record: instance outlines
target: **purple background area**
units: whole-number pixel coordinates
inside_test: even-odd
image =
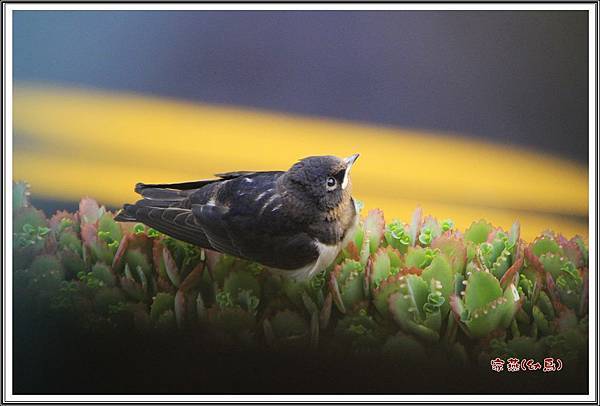
[[[14,15],[14,78],[124,90],[212,103],[243,106],[397,126],[454,132],[504,143],[516,143],[587,163],[588,155],[588,62],[587,13],[558,11],[536,12],[493,11],[449,12],[214,12],[195,11],[175,12],[47,12],[17,11]]]

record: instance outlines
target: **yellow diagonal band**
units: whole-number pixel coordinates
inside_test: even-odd
[[[45,86],[20,82],[14,89],[14,178],[31,182],[34,195],[60,200],[77,200],[82,196],[89,195],[108,205],[118,206],[136,199],[132,186],[137,182],[160,183],[209,178],[215,173],[237,170],[285,170],[301,157],[328,154],[343,156],[361,153],[352,173],[353,196],[365,202],[366,209],[378,207],[384,210],[387,219],[398,218],[407,222],[416,205],[439,218],[452,218],[461,230],[480,217],[506,228],[519,219],[524,238],[531,239],[547,228],[569,235],[588,235],[588,168],[569,161],[512,147],[489,144],[457,136],[443,136],[420,132],[372,126],[340,121],[298,117],[261,111],[187,103],[172,100],[93,90]]]

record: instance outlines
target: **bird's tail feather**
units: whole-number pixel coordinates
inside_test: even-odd
[[[149,185],[138,183],[135,188],[135,191],[146,199],[157,200],[180,201],[184,200],[189,194],[189,192],[181,190],[173,189],[166,187],[161,187],[170,185]]]
[[[120,221],[135,221],[140,222],[174,238],[193,244],[204,247],[210,248],[211,246],[202,229],[197,225],[190,221],[191,211],[181,208],[170,206],[167,201],[153,201],[144,199],[132,204],[125,204],[123,208],[114,219]]]
[[[126,222],[139,221],[137,220],[135,211],[133,207],[134,205],[129,204],[125,204],[123,208],[118,212],[114,218],[115,221]]]
[[[197,245],[210,248],[210,244],[202,229],[193,222],[193,216],[191,210],[185,207],[187,198],[198,188],[213,181],[199,181],[174,184],[149,184],[137,183],[134,190],[144,198],[133,204],[125,204],[120,212],[115,216],[115,220],[126,222],[140,222],[172,237]]]
[[[155,200],[147,198],[139,200],[134,204],[125,204],[122,209],[115,217],[115,221],[144,221],[144,211],[138,210],[141,208],[158,209],[162,209],[175,206],[181,201],[179,200],[171,199]]]
[[[208,180],[204,180],[185,182],[178,183],[160,184],[151,184],[137,183],[135,187],[135,192],[142,195],[142,196],[146,196],[146,194],[150,194],[157,190],[166,191],[177,194],[181,196],[186,197],[190,192],[200,188],[208,184],[216,182],[222,179],[210,179]]]
[[[143,221],[137,212],[137,208],[144,207],[165,208],[175,206],[186,199],[193,190],[192,189],[184,190],[176,187],[179,185],[187,185],[193,182],[189,182],[185,184],[151,184],[137,183],[135,187],[135,192],[141,195],[143,199],[138,201],[134,204],[125,204],[123,208],[115,218],[118,221]]]

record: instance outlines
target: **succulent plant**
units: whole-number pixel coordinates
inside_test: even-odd
[[[298,313],[287,309],[279,311],[270,318],[265,318],[263,324],[264,337],[268,345],[274,347],[281,349],[288,349],[308,348],[310,344],[316,345],[318,338],[318,324],[314,328],[315,322],[310,323]]]
[[[473,271],[466,281],[467,286],[464,292],[464,299],[454,295],[451,300],[452,308],[460,324],[471,337],[484,337],[499,328],[504,329],[508,328],[518,307],[520,297],[513,283],[505,289],[501,289],[500,282],[488,271]]]
[[[546,292],[557,307],[559,302],[563,305],[574,310],[581,316],[585,315],[588,291],[587,282],[587,251],[581,243],[581,237],[576,237],[569,241],[562,236],[547,232],[530,244],[526,250],[527,260],[536,270],[544,275]]]
[[[397,220],[387,224],[384,234],[387,244],[398,250],[399,252],[404,253],[406,252],[408,247],[413,245],[409,231],[408,225]]]
[[[338,264],[330,274],[330,288],[333,299],[339,311],[345,313],[352,310],[362,302],[366,300],[366,294],[364,270],[364,266],[359,262],[354,260],[346,259],[342,264]]]
[[[396,335],[388,337],[383,345],[381,350],[383,355],[387,358],[391,358],[407,364],[416,364],[426,362],[427,356],[426,347],[412,336],[401,333],[396,334]]]
[[[114,222],[114,214],[90,198],[83,198],[76,213],[61,211],[49,217],[30,205],[28,185],[18,182],[13,189],[14,282],[16,297],[29,301],[32,308],[94,331],[105,329],[137,329],[149,334],[170,334],[175,330],[204,337],[205,345],[265,346],[273,350],[322,350],[368,357],[379,356],[409,363],[431,360],[462,364],[492,356],[561,356],[573,363],[586,361],[588,296],[588,253],[585,240],[579,236],[569,239],[548,231],[528,245],[520,237],[518,222],[507,232],[480,219],[461,234],[450,218],[440,222],[417,209],[409,221],[393,220],[386,225],[381,210],[370,210],[358,225],[351,240],[331,266],[307,281],[295,281],[270,272],[261,265],[193,246],[164,235],[144,225]]]
[[[23,269],[30,265],[35,256],[44,251],[49,231],[48,222],[43,212],[31,206],[28,199],[30,193],[28,184],[20,182],[14,185],[13,192],[13,237],[14,253],[13,257],[14,269]]]
[[[385,336],[382,328],[375,320],[365,309],[362,309],[354,314],[346,316],[339,320],[335,328],[334,335],[335,339],[343,346],[336,349],[337,351],[370,356],[379,352]]]
[[[464,268],[464,278],[460,276],[455,279],[455,292],[449,297],[455,319],[467,334],[472,337],[484,337],[498,329],[505,329],[509,327],[516,313],[520,308],[524,300],[517,289],[519,273],[523,265],[523,252],[519,223],[514,223],[509,234],[499,228],[495,228],[483,220],[474,223],[465,231],[464,238],[466,245],[466,266],[460,261],[454,261],[453,265],[458,269]],[[456,248],[462,253],[458,256],[462,259],[465,252],[460,248]]]

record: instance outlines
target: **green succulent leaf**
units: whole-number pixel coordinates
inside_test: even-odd
[[[31,225],[31,224],[27,224],[23,226],[23,230],[19,233],[15,233],[15,240],[17,247],[22,248],[34,245],[40,241],[43,241],[45,236],[47,235],[50,230],[48,227],[39,226],[37,227]]]
[[[21,208],[27,207],[29,206],[30,186],[25,182],[13,182],[13,211],[17,212],[16,211]]]
[[[161,292],[156,295],[153,299],[150,308],[150,316],[154,320],[158,320],[161,315],[166,312],[170,311],[174,311],[175,298],[172,294],[168,293]]]
[[[555,313],[554,308],[548,295],[544,291],[540,291],[539,296],[537,302],[537,306],[539,310],[543,313],[546,319],[552,320],[556,317]]]
[[[451,266],[453,273],[463,273],[466,265],[467,255],[467,251],[465,245],[461,240],[452,237],[440,236],[435,239],[431,244],[431,248],[435,251],[438,250],[445,255]]]
[[[511,264],[511,254],[508,250],[504,250],[501,255],[496,258],[491,267],[490,270],[495,277],[499,280],[501,279],[509,268]]]
[[[384,234],[384,230],[385,224],[382,210],[376,209],[370,211],[365,219],[363,227],[365,231],[365,235],[368,236],[369,242],[369,250],[371,254],[375,253],[379,247]]]
[[[114,313],[115,308],[123,304],[125,300],[125,296],[123,294],[121,290],[114,286],[103,286],[98,289],[94,297],[94,302],[95,308],[99,313],[104,314],[108,314],[112,310]]]
[[[551,252],[547,252],[539,256],[539,260],[543,267],[544,271],[549,272],[552,276],[555,279],[559,277],[561,273],[561,269],[566,266],[567,262],[566,258],[559,255]]]
[[[427,301],[428,296],[430,292],[427,283],[421,277],[414,275],[408,275],[401,279],[400,292],[390,296],[389,301],[390,311],[394,317],[401,325],[408,320],[421,322],[425,317],[425,313],[424,306]]]
[[[32,275],[38,275],[47,274],[52,272],[56,272],[57,277],[63,277],[63,270],[61,261],[55,256],[47,254],[43,254],[45,255],[40,255],[35,258],[29,268]]]
[[[370,232],[365,230],[364,237],[362,242],[362,246],[360,248],[359,257],[360,263],[364,266],[366,266],[369,260],[370,254],[371,256],[371,250],[370,252],[371,247],[370,240],[371,242]]]
[[[427,301],[428,292],[427,285],[422,279],[411,275],[406,279],[406,288],[396,293],[392,294],[389,298],[389,307],[390,313],[398,325],[407,333],[413,334],[422,339],[429,342],[435,342],[439,340],[439,332],[434,330],[423,323],[426,321],[428,325],[438,324],[433,322],[431,312],[426,319],[423,306]]]
[[[225,291],[221,291],[216,294],[216,302],[218,306],[222,309],[235,307],[235,303],[233,298],[230,292]]]
[[[441,227],[443,232],[451,231],[454,227],[454,223],[452,219],[446,219],[442,221]]]
[[[464,299],[466,308],[471,312],[484,307],[502,296],[502,290],[498,281],[491,273],[479,271],[481,272],[473,272],[467,282]]]
[[[427,227],[423,227],[419,236],[419,242],[423,245],[430,245],[433,239],[433,234],[431,228]]]
[[[334,336],[339,343],[350,349],[351,352],[359,354],[372,354],[377,352],[380,347],[382,338],[379,327],[374,318],[369,315],[366,310],[361,310],[353,315],[347,315],[339,321],[335,329]]]
[[[120,227],[116,221],[115,222],[111,213],[105,212],[100,218],[98,224],[98,236],[108,244],[121,241],[122,236],[122,232]]]
[[[270,322],[274,336],[279,339],[291,338],[306,335],[308,332],[309,326],[306,320],[297,313],[290,310],[285,310],[277,313],[270,321]]]
[[[96,263],[92,268],[91,272],[91,276],[95,279],[102,282],[104,286],[112,287],[115,286],[116,281],[115,277],[111,271],[111,269],[107,265],[100,263]]]
[[[480,244],[487,241],[489,234],[492,232],[493,228],[488,222],[482,219],[477,222],[472,223],[470,227],[465,231],[464,238],[466,241],[470,241],[475,244]]]
[[[242,291],[249,291],[252,296],[259,297],[260,295],[260,285],[258,281],[251,272],[241,270],[241,271],[232,272],[228,275],[224,281],[223,290],[233,296],[231,297],[236,297]]]
[[[352,239],[352,240],[357,248],[359,249],[363,246],[363,242],[365,233],[362,227],[356,227],[354,235]]]
[[[361,301],[365,299],[364,294],[364,269],[361,263],[359,262],[351,260],[346,260],[339,268],[338,272],[336,274],[338,286],[343,304],[344,304],[343,308],[347,310],[351,309]]]
[[[95,224],[104,213],[105,211],[104,207],[100,207],[97,202],[93,199],[87,197],[80,200],[79,206],[79,217],[82,223],[87,224]]]
[[[543,312],[537,306],[533,306],[532,311],[533,318],[537,326],[538,331],[545,335],[551,333],[551,329],[549,321],[546,318]]]
[[[357,213],[360,213],[364,207],[364,202],[360,200],[356,199],[354,199],[355,207]]]
[[[244,290],[238,293],[238,301],[241,308],[247,311],[252,314],[256,315],[258,307],[260,303],[260,298],[254,295],[248,290]]]
[[[171,255],[170,251],[165,246],[163,249],[162,255],[165,267],[165,270],[171,282],[175,287],[179,287],[181,282],[181,278],[179,270],[175,261]]]
[[[517,310],[517,304],[519,297],[516,287],[511,284],[504,292],[501,296],[474,309],[469,311],[469,318],[465,323],[473,337],[482,337],[499,328],[508,328]],[[465,297],[469,294],[469,289],[471,286],[469,283]],[[476,286],[485,286],[480,281]],[[471,295],[471,306],[473,303],[473,295]],[[493,281],[497,281],[493,276]]]
[[[547,253],[562,254],[562,250],[558,244],[554,239],[549,236],[544,236],[539,238],[532,244],[532,248],[533,254],[539,257]]]
[[[441,296],[442,300],[440,304],[442,315],[445,316],[449,310],[449,299],[454,290],[454,276],[451,268],[445,255],[441,254],[434,258],[429,266],[425,268],[421,275],[422,279],[428,284],[432,284],[437,287],[436,290]]]
[[[371,286],[376,288],[385,279],[392,274],[391,261],[389,256],[386,251],[380,250],[374,255],[373,259],[370,276],[371,280]]]
[[[409,228],[409,232],[411,243],[414,246],[417,240],[417,237],[419,233],[422,221],[423,212],[421,208],[417,207],[413,213],[410,226]]]
[[[387,339],[382,348],[382,352],[386,358],[390,358],[395,359],[408,365],[412,365],[425,362],[427,359],[426,348],[418,340],[410,336],[403,334],[398,334],[400,335],[391,336]]]
[[[405,259],[405,266],[410,268],[412,267],[416,268],[423,269],[430,265],[434,258],[440,250],[435,249],[418,247],[409,247]]]
[[[388,301],[390,296],[395,293],[401,290],[400,285],[404,283],[401,279],[402,278],[399,274],[388,277],[388,279],[382,282],[378,288],[374,290],[373,295],[373,303],[375,307],[380,314],[385,317],[389,316],[389,308]]]
[[[589,254],[587,246],[585,242],[581,236],[575,236],[572,240],[578,247],[582,255],[583,262],[583,266],[588,266],[589,258]]]
[[[426,216],[422,221],[419,234],[419,241],[423,244],[429,245],[432,240],[440,236],[442,232],[442,229],[436,218],[430,216]]]
[[[392,221],[394,222],[389,223],[386,227],[384,234],[386,240],[388,244],[402,253],[406,252],[407,248],[412,245],[412,242],[409,233],[408,227],[403,223],[397,220]]]
[[[580,299],[583,288],[583,281],[578,272],[572,263],[568,262],[560,268],[561,273],[555,280],[555,284],[560,296],[561,301],[570,308],[577,309],[580,303]]]
[[[256,320],[252,314],[238,307],[228,307],[224,308],[212,308],[207,312],[208,316],[208,322],[214,330],[221,330],[228,334],[237,337],[244,336],[246,332],[250,332],[255,328]]]

